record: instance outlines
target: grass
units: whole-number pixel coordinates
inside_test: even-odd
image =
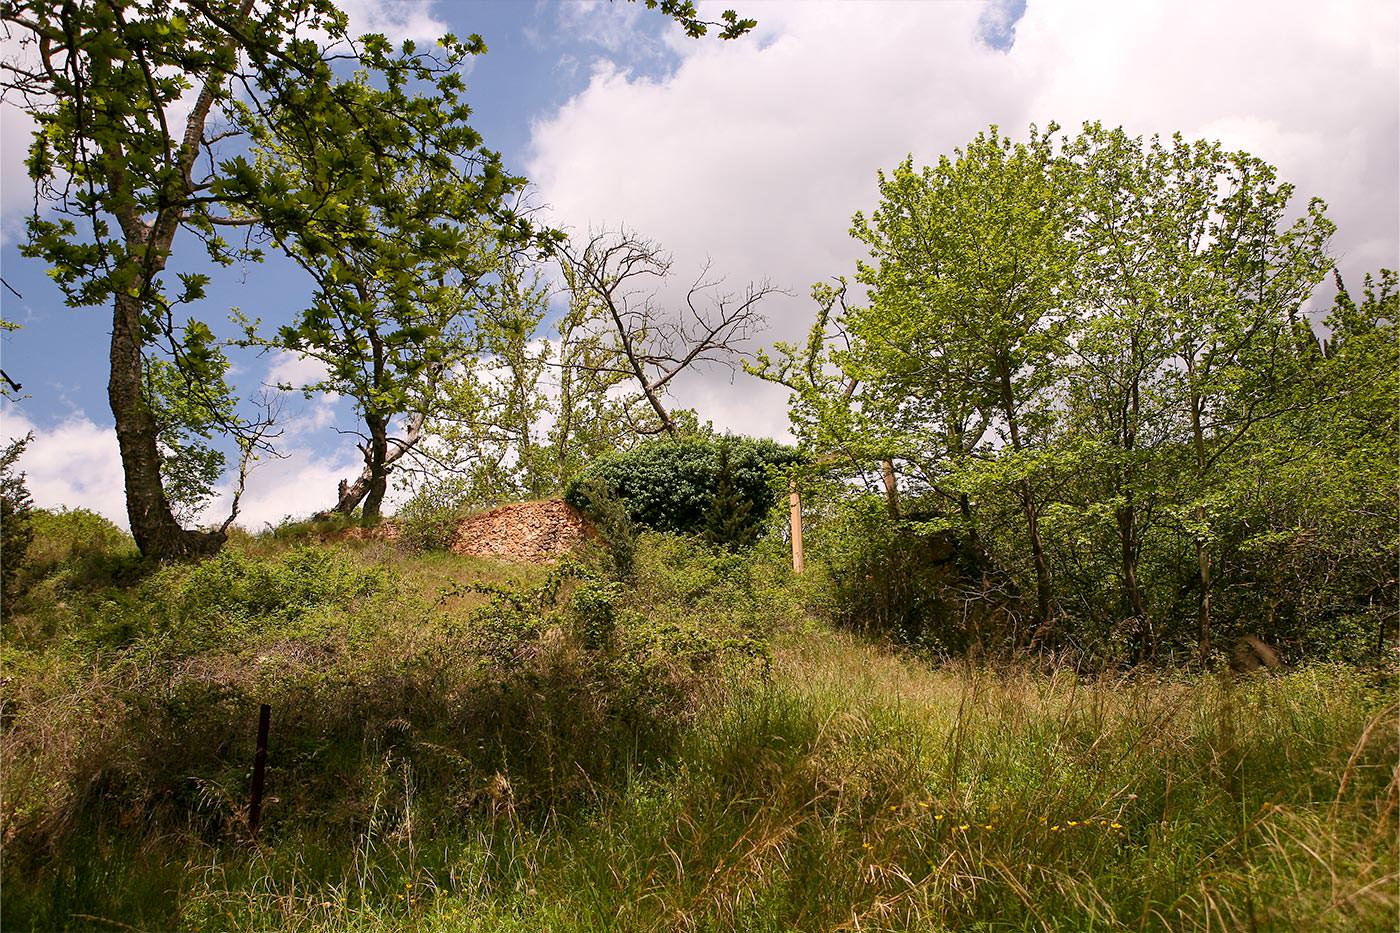
[[[66,605],[30,605],[6,630],[3,928],[359,931],[1214,930],[1394,930],[1398,920],[1395,672],[1324,666],[1250,677],[1149,675],[1091,680],[1022,668],[933,667],[810,620],[778,554],[733,559],[672,538],[644,538],[629,587],[587,576],[564,584],[555,600],[490,598],[492,587],[541,594],[543,573],[447,556],[401,557],[377,543],[304,552],[267,539],[240,543],[221,570],[164,570],[145,579],[141,611],[163,621],[114,648],[78,638],[96,600],[120,607],[121,592],[92,582],[39,592]],[[277,694],[266,828],[255,843],[239,827],[259,691]],[[239,652],[203,636],[172,643],[183,603],[162,593],[182,593],[212,626],[250,640]],[[377,584],[357,587],[367,569],[389,567]]]

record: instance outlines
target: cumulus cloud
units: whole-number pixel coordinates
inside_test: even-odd
[[[452,30],[434,14],[435,0],[340,0],[338,5],[349,17],[351,34],[380,33],[394,41],[410,39],[416,42],[433,42]]]
[[[1322,195],[1341,228],[1334,246],[1348,277],[1397,261],[1397,15],[1391,4],[1206,3],[1030,0],[1018,21],[1019,2],[993,4],[768,2],[758,7],[759,33],[738,41],[675,43],[680,60],[670,75],[655,80],[606,63],[596,66],[586,89],[533,127],[529,174],[558,222],[578,228],[626,223],[675,251],[680,272],[709,258],[734,281],[769,279],[802,295],[813,281],[852,271],[861,248],[846,235],[852,213],[876,204],[875,172],[909,155],[929,163],[994,122],[1019,135],[1028,124],[1096,119],[1140,133],[1216,138],[1273,162],[1303,196]],[[731,387],[724,378],[692,379],[681,388],[681,397],[723,426],[769,434],[783,430],[782,394],[745,379]],[[771,338],[791,339],[804,331],[813,313],[809,300],[770,302]]]
[[[19,468],[26,473],[27,487],[36,505],[43,508],[85,508],[97,512],[123,528],[127,527],[122,469],[115,431],[110,427],[96,424],[84,415],[73,414],[53,425],[41,428],[14,406],[6,406],[0,433],[7,442],[33,432],[35,436],[20,459]]]
[[[358,452],[351,450],[330,454],[321,454],[305,446],[284,446],[281,458],[265,458],[255,463],[249,475],[236,524],[253,531],[276,525],[286,518],[305,518],[332,505],[338,482],[343,478],[351,478],[358,473],[362,465]],[[217,487],[218,495],[205,514],[208,520],[227,516],[234,484],[231,478]]]
[[[19,461],[34,503],[41,508],[88,508],[102,515],[124,529],[128,528],[121,461],[115,433],[111,425],[99,424],[78,412],[50,424],[38,423],[16,405],[7,404],[0,416],[0,438],[7,442],[33,432],[34,438]],[[279,457],[266,456],[256,463],[248,479],[237,524],[254,531],[289,516],[304,517],[331,504],[339,480],[357,475],[362,465],[360,454],[349,443],[330,453],[315,449],[314,439],[334,421],[337,396],[317,396],[302,410],[292,410],[283,423],[283,435],[278,439]],[[231,474],[216,486],[216,495],[198,521],[217,524],[227,515],[235,480]]]

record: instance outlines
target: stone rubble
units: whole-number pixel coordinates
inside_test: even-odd
[[[459,525],[451,550],[459,554],[531,563],[549,563],[597,537],[597,532],[582,514],[562,500],[551,500],[509,504],[465,518]]]

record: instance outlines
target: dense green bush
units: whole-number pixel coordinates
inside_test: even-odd
[[[810,574],[819,580],[819,592],[827,617],[838,626],[947,657],[970,652],[985,655],[1003,647],[997,633],[1001,626],[988,624],[988,618],[997,608],[983,597],[984,581],[965,545],[941,523],[891,519],[883,496],[844,494],[815,511],[808,524],[808,549],[812,556]],[[912,496],[904,501],[905,508],[917,516],[919,504]]]
[[[25,473],[15,471],[15,465],[34,435],[30,434],[23,438],[11,441],[0,453],[0,606],[7,604],[14,596],[18,568],[25,558],[33,536],[31,515],[32,503],[25,481]]]
[[[54,511],[39,509],[33,510],[29,517],[32,539],[17,569],[16,590],[22,593],[41,581],[71,588],[90,588],[135,581],[147,567],[130,536],[107,519],[93,511],[79,508]]]
[[[465,479],[450,477],[444,480],[427,483],[416,490],[414,494],[399,510],[395,517],[400,533],[400,542],[411,551],[447,551],[453,543],[458,526],[468,510],[469,489]]]
[[[706,534],[715,544],[734,545],[753,541],[778,499],[774,487],[774,471],[800,461],[799,452],[770,440],[731,436],[721,437],[691,436],[678,439],[655,440],[599,459],[566,485],[565,500],[586,512],[595,510],[589,490],[600,484],[625,503],[633,523],[662,532]]]

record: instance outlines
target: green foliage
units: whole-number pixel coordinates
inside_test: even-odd
[[[645,442],[634,449],[600,458],[569,483],[564,498],[573,505],[587,511],[594,508],[588,494],[589,483],[601,483],[626,504],[631,520],[641,526],[665,532],[721,534],[723,544],[738,544],[756,537],[777,501],[774,484],[777,471],[800,461],[798,452],[770,440],[732,437],[691,436]],[[721,492],[727,504],[717,498]]]
[[[1359,414],[1395,410],[1384,302],[1394,301],[1384,273],[1359,304],[1341,290],[1329,345],[1315,338],[1301,309],[1332,263],[1326,249],[1333,227],[1320,200],[1295,207],[1294,191],[1266,162],[1211,142],[1137,137],[1090,122],[1076,136],[1055,139],[1055,126],[1015,143],[993,128],[935,164],[918,170],[910,159],[880,178],[881,203],[870,215],[857,214],[851,232],[871,250],[856,272],[870,299],[864,308],[846,305],[844,281],[813,289],[820,308],[808,341],[760,358],[753,372],[789,387],[794,428],[803,448],[874,493],[884,460],[902,482],[906,517],[949,536],[958,553],[955,596],[970,612],[961,637],[939,645],[1006,645],[1054,651],[1093,665],[1189,659],[1220,664],[1235,640],[1252,635],[1284,649],[1287,658],[1360,656],[1383,650],[1395,585],[1375,558],[1392,545],[1396,503],[1379,501],[1374,490],[1395,488],[1395,420]],[[839,578],[905,578],[902,548],[882,549],[875,533],[868,552],[842,546],[833,554]],[[843,585],[852,617],[869,615],[870,587]],[[910,601],[893,616],[920,619],[926,588],[914,585],[898,598]],[[1360,547],[1343,546],[1342,525]]]
[[[88,858],[165,838],[237,853],[257,705],[273,706],[273,743],[263,841],[298,847],[330,873],[341,870],[357,839],[393,832],[459,835],[481,821],[567,818],[664,763],[713,682],[744,682],[760,672],[769,626],[790,618],[795,604],[766,568],[717,554],[700,543],[645,538],[632,583],[620,585],[606,563],[566,563],[543,580],[513,582],[487,564],[451,555],[377,556],[351,547],[283,547],[274,539],[234,543],[209,562],[165,565],[135,582],[78,587],[59,569],[36,585],[48,598],[26,603],[4,633],[7,727],[0,741],[7,781],[4,925],[64,926],[70,914],[101,910],[148,928],[167,928],[182,898],[140,906],[140,886],[90,885],[80,876]]]
[[[621,499],[605,481],[599,478],[589,477],[581,479],[569,487],[574,496],[574,502],[586,502],[589,515],[605,546],[616,578],[625,580],[631,577],[635,561],[637,529],[632,518],[628,503]]]
[[[191,692],[143,710],[151,736],[137,719],[112,719],[86,753],[119,774],[91,788],[87,809],[126,807],[45,849],[36,849],[33,783],[6,758],[10,801],[3,914],[6,929],[74,927],[83,913],[143,928],[370,930],[797,930],[860,927],[899,930],[1217,929],[1223,915],[1262,930],[1389,930],[1400,912],[1390,877],[1398,851],[1388,801],[1394,794],[1394,679],[1331,666],[1229,682],[1211,677],[1089,679],[1018,671],[933,670],[851,639],[805,628],[782,642],[766,679],[716,676],[700,701],[691,701],[662,746],[614,719],[645,707],[602,707],[591,683],[628,684],[618,646],[589,649],[547,622],[531,636],[519,625],[512,674],[493,664],[480,690],[434,678],[427,666],[410,668],[415,690],[368,678],[354,694],[322,690],[296,708],[275,696],[269,808],[258,846],[233,844],[252,739],[252,701]],[[744,564],[690,541],[656,537],[643,562],[644,596],[585,575],[557,610],[569,626],[611,615],[619,639],[633,610],[679,612],[758,583]],[[200,776],[195,786],[167,785],[161,809],[132,807],[133,786],[162,767]],[[521,590],[498,600],[503,615],[530,620],[551,601]],[[148,819],[193,819],[204,834],[141,834],[137,813]],[[23,710],[5,736],[7,755],[38,726]],[[639,643],[669,648],[659,624],[638,629]],[[211,742],[226,742],[231,766],[219,772]],[[451,690],[452,702],[436,703],[427,686]],[[121,748],[144,743],[144,758],[125,758]]]
[[[25,561],[34,536],[32,524],[32,501],[25,482],[25,473],[16,471],[17,461],[34,438],[32,432],[24,437],[13,440],[0,451],[0,601],[6,608],[17,593],[15,585],[19,569]]]
[[[264,532],[276,541],[291,543],[306,543],[339,536],[361,523],[358,511],[350,514],[333,513],[308,519],[295,519],[288,515],[275,527],[269,522]]]
[[[465,514],[470,500],[466,482],[459,478],[449,478],[444,480],[426,483],[420,486],[409,500],[400,507],[395,520],[403,544],[415,552],[447,551],[455,539],[457,528]]]
[[[215,0],[193,8],[166,0],[56,3],[51,0],[18,0],[0,7],[0,18],[30,52],[0,66],[0,81],[36,123],[26,164],[36,192],[22,254],[43,260],[71,307],[112,304],[109,394],[119,437],[133,532],[143,551],[159,557],[211,552],[223,543],[223,534],[185,533],[170,506],[188,516],[208,496],[209,476],[221,466],[214,448],[203,443],[215,428],[238,435],[241,445],[255,444],[261,428],[235,416],[223,376],[228,365],[205,323],[179,320],[179,307],[203,299],[210,277],[202,272],[178,272],[179,289],[169,287],[164,275],[180,230],[203,241],[208,261],[217,267],[261,257],[248,239],[240,250],[217,233],[233,209],[249,210],[256,199],[242,186],[248,162],[219,150],[216,143],[242,129],[232,81],[258,104],[332,71],[318,43],[300,37],[312,32],[343,39],[347,19],[326,0],[295,0],[256,10],[239,0]],[[223,119],[228,132],[205,132],[210,119]]]
[[[730,444],[721,442],[715,468],[713,494],[710,505],[704,516],[702,531],[704,538],[712,544],[733,549],[751,546],[758,538],[760,531],[759,523],[753,515],[754,502],[744,496],[739,485]]]
[[[431,461],[424,468],[440,475],[456,473],[467,477],[469,502],[478,507],[557,494],[568,480],[596,457],[629,443],[634,435],[626,413],[634,399],[613,397],[624,376],[618,373],[616,355],[601,335],[602,310],[572,295],[568,310],[549,324],[554,334],[543,328],[550,297],[538,269],[509,258],[501,263],[489,300],[476,305],[471,314],[474,348],[471,363],[448,372],[441,383],[442,400],[427,429],[433,434]]]
[[[199,516],[214,496],[213,487],[225,469],[224,453],[211,445],[223,426],[237,421],[233,399],[224,378],[230,363],[218,348],[204,347],[209,355],[208,364],[195,368],[177,365],[153,357],[145,361],[145,388],[147,400],[157,425],[157,442],[162,455],[161,478],[167,499],[177,520],[186,524]],[[212,343],[212,334],[204,327],[191,324],[187,329],[188,343]]]
[[[965,554],[961,553],[953,536],[945,529],[918,522],[891,520],[882,495],[844,496],[807,525],[808,548],[821,559],[813,561],[811,572],[820,576],[827,613],[832,622],[848,629],[920,649],[942,657],[962,655],[975,647],[985,655],[997,649],[995,627],[986,625],[983,617],[995,612],[969,593]]]
[[[30,512],[32,539],[24,560],[18,567],[19,578],[17,588],[22,592],[40,581],[62,580],[64,586],[92,588],[134,579],[141,572],[142,566],[131,538],[103,516],[86,509],[40,510]]]

